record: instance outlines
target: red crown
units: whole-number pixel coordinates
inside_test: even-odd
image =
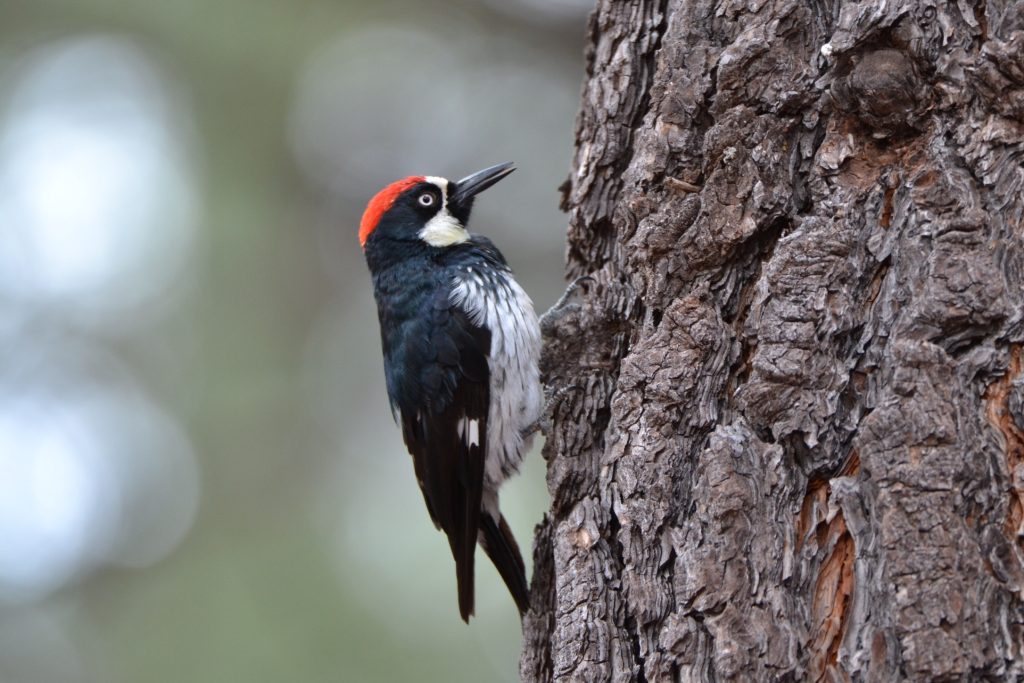
[[[363,248],[369,236],[377,226],[382,216],[391,208],[398,197],[408,189],[425,180],[425,176],[411,176],[392,183],[377,193],[369,202],[360,222],[359,237],[360,243]]]

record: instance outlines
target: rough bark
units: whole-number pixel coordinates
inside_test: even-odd
[[[590,21],[587,66],[572,174],[564,187],[571,291],[545,318],[543,372],[552,397],[546,452],[552,509],[535,536],[533,607],[524,623],[523,679],[546,681],[770,681],[1019,680],[1024,678],[1024,381],[1021,346],[1024,339],[1024,1],[601,0]]]

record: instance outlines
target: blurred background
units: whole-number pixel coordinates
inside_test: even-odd
[[[376,189],[409,173],[460,177],[498,161],[515,160],[520,170],[478,200],[472,227],[496,239],[541,312],[561,294],[565,217],[557,211],[557,187],[568,174],[588,0],[448,0],[360,3],[353,0],[142,0],[2,0],[0,12],[0,683],[92,683],[270,681],[515,681],[521,633],[515,607],[490,564],[479,554],[477,617],[467,628],[458,618],[453,565],[445,539],[430,523],[385,398],[376,313],[355,230],[363,208]],[[543,462],[536,449],[502,501],[526,555],[547,502]]]

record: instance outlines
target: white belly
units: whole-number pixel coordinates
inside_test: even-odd
[[[523,433],[539,419],[543,406],[543,399],[538,370],[541,342],[539,324],[531,299],[508,272],[491,271],[484,275],[477,269],[467,268],[460,276],[451,296],[451,302],[465,310],[475,324],[485,327],[491,332],[491,347],[488,361],[490,376],[490,402],[487,431],[487,452],[485,466],[485,489],[494,494],[503,481],[518,470],[529,444]]]

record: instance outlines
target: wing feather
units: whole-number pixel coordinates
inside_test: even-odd
[[[460,614],[467,622],[474,609],[474,557],[480,522],[489,400],[489,375],[487,357],[490,345],[490,334],[486,329],[474,324],[465,312],[449,303],[446,292],[440,291],[435,298],[427,329],[414,336],[429,342],[417,379],[423,394],[419,407],[399,406],[404,439],[413,459],[416,475],[432,520],[447,536],[456,566]]]

